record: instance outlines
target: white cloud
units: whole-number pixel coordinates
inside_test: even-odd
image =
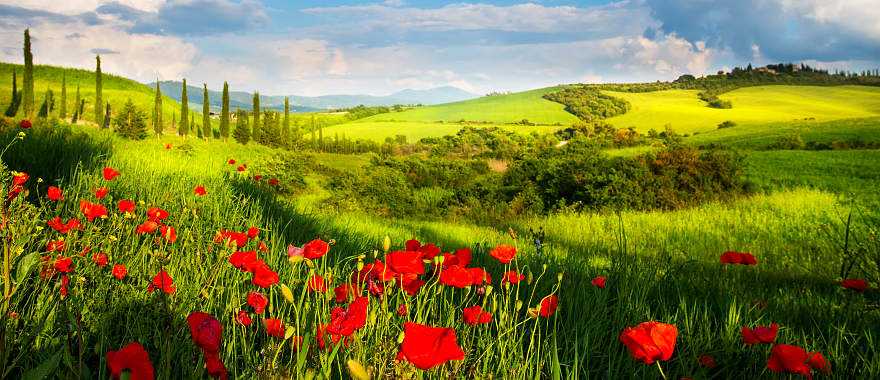
[[[784,9],[789,12],[797,13],[822,24],[830,24],[853,33],[867,36],[880,42],[880,4],[875,0],[776,0],[781,3]]]
[[[0,0],[0,4],[16,6],[31,9],[42,10],[69,15],[75,15],[87,12],[92,12],[99,6],[110,3],[117,3],[143,11],[150,12],[156,12],[162,4],[166,2],[165,0],[68,0],[64,1],[52,0]]]

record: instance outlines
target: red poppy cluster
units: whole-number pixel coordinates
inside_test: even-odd
[[[200,312],[193,312],[186,318],[188,323],[193,341],[202,351],[205,359],[206,370],[210,376],[223,380],[228,378],[227,370],[221,359],[219,353],[222,342],[222,326],[220,322],[208,313]]]
[[[23,172],[12,172],[12,184],[7,194],[7,201],[10,202],[16,198],[24,189],[24,185],[30,178],[28,174]]]
[[[746,253],[731,251],[727,251],[720,256],[720,260],[721,264],[725,264],[744,265],[750,266],[757,265],[757,261],[755,257],[750,253]]]
[[[106,355],[106,361],[111,377],[115,380],[123,378],[123,374],[127,372],[128,374],[127,378],[131,380],[151,380],[155,378],[154,369],[147,352],[141,344],[137,342],[133,342],[116,351],[109,351]]]

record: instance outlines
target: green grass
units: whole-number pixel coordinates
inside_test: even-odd
[[[438,137],[455,134],[464,127],[495,127],[520,133],[527,134],[534,132],[550,132],[560,128],[555,126],[542,126],[495,124],[481,124],[446,122],[414,122],[392,121],[359,121],[350,123],[335,125],[324,129],[325,138],[332,137],[337,134],[352,139],[362,139],[383,142],[387,138],[394,138],[399,135],[406,136],[408,142],[415,142],[423,138]]]
[[[865,142],[880,142],[880,118],[876,117],[855,119],[844,119],[829,121],[809,121],[775,122],[760,124],[747,124],[721,129],[717,129],[691,136],[685,140],[692,145],[705,145],[714,144],[743,149],[765,150],[774,143],[783,138],[799,135],[804,142],[819,142],[824,143],[860,141]]]
[[[609,123],[619,128],[633,127],[642,133],[654,128],[661,132],[668,123],[678,133],[706,132],[716,129],[719,123],[730,120],[742,125],[754,125],[802,120],[812,118],[819,122],[840,119],[880,116],[880,88],[860,86],[839,86],[831,87],[809,86],[758,86],[738,89],[721,95],[721,99],[733,101],[733,109],[716,109],[708,107],[697,98],[697,90],[673,90],[639,93],[606,92],[611,95],[625,99],[632,104],[632,109],[625,114],[607,119]]]

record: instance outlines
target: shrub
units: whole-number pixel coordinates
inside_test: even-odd
[[[733,127],[737,125],[734,121],[727,120],[717,125],[718,129],[722,129],[729,128]]]
[[[806,145],[799,133],[787,136],[781,137],[776,141],[768,146],[769,149],[774,150],[801,150],[806,148]]]
[[[138,109],[129,98],[114,120],[114,128],[116,133],[126,138],[138,140],[146,138],[147,136],[146,114]]]

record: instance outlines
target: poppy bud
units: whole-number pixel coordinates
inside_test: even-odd
[[[514,231],[510,226],[508,229],[508,234],[513,240],[517,240],[517,235],[516,231]]]
[[[287,286],[284,284],[280,284],[281,291],[283,296],[288,302],[293,303],[294,301],[293,295],[291,289]]]
[[[284,339],[288,339],[295,334],[295,330],[293,326],[287,326],[285,330],[285,332]]]
[[[405,336],[405,334],[406,333],[402,332],[398,335],[397,342],[398,344],[402,344],[404,340]]]
[[[527,273],[526,282],[528,285],[531,285],[533,281],[533,275],[531,271],[530,271]]]
[[[522,307],[523,306],[523,302],[521,300],[517,300],[515,303],[514,311],[519,311]]]
[[[384,238],[383,245],[383,249],[386,253],[390,250],[391,244],[391,240],[389,236],[387,234]]]
[[[371,379],[370,375],[366,369],[357,361],[350,358],[347,362],[348,371],[352,379],[359,380],[369,380]]]
[[[364,263],[362,259],[358,259],[356,267],[358,272],[362,271],[364,266]]]
[[[439,266],[443,264],[445,260],[445,255],[438,255],[434,257],[434,264]]]
[[[492,285],[487,285],[485,288],[485,295],[488,296],[492,293],[493,287]]]
[[[558,273],[557,278],[558,282],[561,283],[563,278],[563,272],[559,272],[561,273]]]
[[[304,262],[307,264],[305,265],[311,269],[315,269],[315,265],[313,261],[312,260],[304,259]]]

